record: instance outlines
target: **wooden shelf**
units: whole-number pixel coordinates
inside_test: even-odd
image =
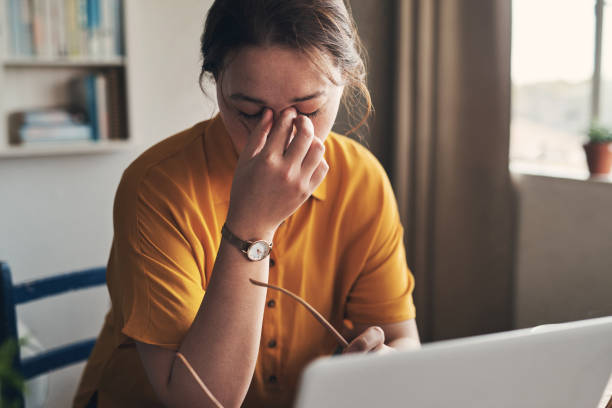
[[[85,67],[89,68],[94,67],[121,67],[125,65],[125,57],[118,56],[99,59],[101,58],[81,57],[53,58],[29,57],[8,57],[3,60],[3,64],[5,68],[26,68],[30,67],[34,68],[39,67]]]
[[[69,155],[96,154],[131,150],[135,145],[130,141],[117,140],[115,141],[100,141],[96,142],[92,141],[68,142],[50,142],[45,144],[35,145],[20,145],[10,146],[0,149],[0,159],[20,158],[29,157],[43,157]]]
[[[66,33],[65,44],[46,44],[43,55],[22,55],[13,51],[11,37],[14,30],[0,30],[0,160],[24,158],[101,154],[131,150],[135,147],[127,128],[129,113],[127,109],[126,72],[129,57],[118,55],[124,30],[120,27],[123,10],[117,9],[106,15],[108,26],[116,30],[110,39],[107,34],[98,38],[98,48],[93,47],[95,39],[91,31],[84,29]],[[24,124],[10,124],[10,114],[70,106],[78,103],[83,110],[96,109],[88,114],[107,120],[108,134],[115,138],[109,140],[53,141],[15,145],[10,144],[10,133]],[[60,55],[60,49],[66,49],[74,45],[77,50],[106,50],[102,55]],[[81,13],[85,11],[75,9],[75,4],[59,2],[66,12]],[[50,10],[30,10],[32,19],[37,12],[43,18],[51,20]],[[11,21],[0,16],[0,26],[11,27]],[[8,7],[7,0],[0,0],[0,14]],[[125,0],[121,0],[116,4],[123,9]],[[80,92],[83,87],[84,99],[74,93]],[[106,103],[106,112],[97,103]],[[16,49],[26,50],[21,43]],[[98,122],[90,118],[93,127]],[[97,104],[90,103],[93,95]],[[95,12],[93,8],[86,13]],[[20,27],[27,30],[32,27]],[[104,82],[97,80],[104,77]],[[73,78],[77,80],[71,85]]]

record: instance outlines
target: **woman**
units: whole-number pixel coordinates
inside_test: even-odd
[[[301,296],[339,328],[346,319],[353,325],[345,334],[353,340],[344,352],[365,352],[418,345],[412,298],[413,279],[406,265],[402,231],[393,194],[383,169],[365,148],[345,137],[330,133],[343,95],[362,94],[369,105],[359,41],[350,16],[341,0],[216,0],[209,12],[202,37],[202,75],[210,75],[216,83],[219,115],[165,140],[145,152],[125,171],[116,195],[114,214],[115,233],[107,274],[112,306],[79,386],[74,406],[98,403],[97,407],[207,406],[211,404],[176,353],[181,352],[223,406],[288,406],[293,401],[301,369],[317,356],[332,354],[336,341],[295,301],[250,283],[249,278],[281,286]]]

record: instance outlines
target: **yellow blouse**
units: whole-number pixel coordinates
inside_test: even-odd
[[[221,238],[220,232],[228,210],[230,188],[237,161],[237,154],[221,118],[217,116],[169,138],[150,148],[131,164],[124,173],[116,194],[114,210],[114,237],[107,270],[107,282],[112,304],[97,342],[83,374],[74,403],[74,407],[84,407],[97,391],[98,407],[150,407],[161,406],[149,384],[133,340],[177,350],[198,311],[211,275]],[[369,151],[349,138],[331,133],[325,141],[325,157],[330,166],[327,176],[314,193],[276,232],[270,259],[269,282],[287,289],[303,297],[339,329],[344,318],[356,323],[377,324],[395,323],[416,317],[412,296],[414,281],[406,263],[402,229],[393,192],[384,170]],[[334,339],[300,304],[269,289],[264,316],[261,343],[254,376],[244,406],[289,406],[293,400],[300,373],[307,363],[322,355],[329,355],[337,347]]]

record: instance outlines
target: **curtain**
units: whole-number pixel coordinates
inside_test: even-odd
[[[423,342],[512,329],[513,323],[513,278],[515,202],[508,166],[510,111],[510,45],[511,5],[509,0],[398,0],[395,132],[392,178],[405,231],[408,262],[416,278],[415,299],[419,329]]]

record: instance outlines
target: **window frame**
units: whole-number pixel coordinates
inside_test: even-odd
[[[603,24],[605,12],[606,0],[595,0],[595,38],[594,67],[592,81],[591,106],[590,118],[591,122],[595,122],[599,119],[601,100],[601,75],[602,53],[603,29]]]

